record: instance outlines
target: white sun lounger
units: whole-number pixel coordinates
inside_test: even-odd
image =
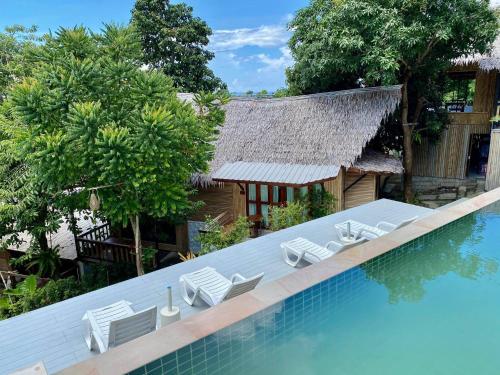
[[[113,347],[117,346],[156,330],[157,324],[157,307],[154,306],[144,310],[136,312],[130,307],[131,303],[123,300],[102,308],[87,311],[82,319],[84,322],[85,340],[90,350],[94,350],[102,353]]]
[[[337,253],[364,241],[365,239],[361,238],[348,244],[343,244],[336,241],[329,241],[324,247],[310,241],[301,237],[299,237],[293,240],[281,243],[283,257],[286,263],[295,268],[302,259],[310,263],[317,263],[330,257]]]
[[[363,237],[368,240],[382,236],[397,229],[401,228],[415,221],[419,217],[413,217],[396,224],[390,223],[385,221],[381,221],[374,226],[372,226],[353,220],[349,220],[335,225],[339,238],[344,242],[351,242]]]
[[[197,271],[187,274],[181,276],[179,280],[182,296],[188,305],[193,305],[198,296],[211,306],[216,305],[224,301],[242,294],[249,291],[253,290],[265,274],[261,273],[250,278],[246,278],[237,273],[232,276],[230,280],[219,273],[213,268],[206,267]]]

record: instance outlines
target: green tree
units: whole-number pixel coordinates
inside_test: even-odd
[[[0,249],[18,245],[24,240],[19,234],[27,231],[31,236],[30,249],[42,252],[49,250],[47,234],[57,230],[60,223],[60,213],[51,204],[52,200],[37,183],[32,172],[23,159],[20,146],[16,140],[21,131],[21,124],[12,116],[11,106],[6,103],[0,107],[0,203],[0,236],[1,240]],[[45,38],[37,36],[37,26],[26,27],[19,25],[13,25],[6,28],[4,33],[0,33],[0,103],[6,98],[9,88],[15,84],[30,76],[37,65],[35,56]]]
[[[355,87],[361,82],[369,85],[402,84],[402,98],[399,121],[402,127],[405,175],[405,197],[409,202],[412,198],[412,144],[415,128],[414,124],[419,122],[428,102],[429,84],[447,69],[453,59],[466,54],[486,52],[496,37],[498,22],[487,1],[470,0],[417,1],[399,0],[312,0],[310,5],[300,10],[290,24],[293,35],[289,44],[296,64],[286,72],[290,90],[308,93]]]
[[[41,39],[36,34],[37,30],[37,26],[26,27],[19,25],[7,26],[4,32],[0,34],[0,102],[4,99],[8,87],[13,83],[18,82],[24,77],[29,75],[33,66],[29,60],[29,55],[33,50],[37,48],[37,44]]]
[[[273,93],[273,97],[279,98],[282,97],[292,96],[293,95],[291,91],[287,88],[279,88]]]
[[[180,90],[189,92],[212,91],[219,89],[226,89],[226,85],[207,67],[208,62],[213,59],[214,54],[206,49],[212,31],[205,21],[197,17],[193,17],[193,8],[183,3],[171,4],[169,0],[137,0],[132,13],[132,22],[139,32],[144,56],[144,63],[162,71],[173,80],[174,86]]]
[[[255,94],[256,96],[260,98],[267,97],[268,95],[268,91],[264,89],[261,90]]]
[[[170,217],[181,215],[192,206],[188,198],[190,192],[189,181],[192,174],[205,172],[213,152],[212,142],[218,126],[224,122],[224,112],[219,108],[227,99],[224,95],[205,94],[195,97],[197,111],[191,104],[179,101],[170,79],[160,72],[140,70],[140,39],[133,28],[106,24],[101,34],[91,34],[84,28],[62,29],[49,37],[38,55],[39,64],[33,76],[14,86],[5,104],[11,106],[14,119],[10,124],[19,124],[14,139],[37,182],[50,197],[59,197],[52,203],[56,207],[66,208],[71,203],[71,208],[87,208],[90,192],[99,197],[100,206],[97,214],[113,223],[125,226],[130,222],[134,231],[137,273],[144,274],[139,217],[145,214],[154,217]]]

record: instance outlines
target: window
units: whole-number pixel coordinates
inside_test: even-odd
[[[263,223],[267,226],[269,223],[269,208],[272,206],[281,206],[300,198],[304,198],[308,193],[310,189],[320,190],[323,188],[322,184],[316,184],[309,186],[305,186],[298,188],[287,186],[276,186],[264,184],[246,184],[247,200],[247,212],[248,216],[262,216]]]
[[[475,72],[469,72],[467,73],[454,73],[450,74],[446,83],[444,99],[447,111],[452,112],[472,112],[475,92]]]

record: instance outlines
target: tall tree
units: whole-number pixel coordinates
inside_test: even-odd
[[[4,32],[0,33],[0,103],[6,95],[7,88],[12,84],[19,81],[24,77],[28,76],[33,66],[29,60],[29,54],[32,50],[37,48],[37,43],[41,38],[36,34],[37,30],[36,26],[27,27],[20,25],[7,26]]]
[[[4,105],[11,105],[14,121],[9,123],[19,129],[14,133],[14,140],[37,182],[49,196],[55,197],[54,206],[66,207],[68,194],[86,209],[91,191],[100,198],[99,215],[115,224],[132,225],[135,240],[137,271],[139,275],[143,274],[141,237],[139,229],[139,217],[144,214],[156,217],[174,216],[190,208],[189,193],[189,179],[192,174],[206,171],[213,152],[212,141],[218,126],[224,119],[224,113],[218,106],[226,98],[210,94],[198,98],[199,110],[195,111],[192,105],[179,100],[169,78],[162,73],[141,70],[139,40],[133,28],[106,25],[101,34],[91,34],[85,28],[61,29],[54,35],[49,36],[38,56],[39,64],[33,76],[14,86]]]
[[[132,13],[132,21],[139,32],[144,56],[144,63],[150,66],[161,70],[172,79],[175,87],[182,91],[193,92],[207,91],[211,92],[220,89],[225,89],[226,85],[207,67],[208,62],[213,59],[214,54],[206,49],[212,31],[205,21],[198,17],[194,17],[192,8],[183,3],[171,4],[169,0],[137,0]]]
[[[421,121],[428,102],[428,94],[432,93],[427,83],[431,83],[448,68],[452,59],[465,55],[486,52],[497,35],[498,22],[487,0],[444,0],[440,1],[392,0],[312,0],[310,5],[300,10],[290,24],[293,35],[289,44],[296,63],[286,74],[291,91],[307,93],[355,86],[360,80],[369,85],[392,84],[398,83],[402,85],[402,99],[400,111],[400,122],[403,134],[405,200],[412,201],[412,170],[413,166],[412,143],[417,123]],[[427,82],[422,84],[424,78]]]

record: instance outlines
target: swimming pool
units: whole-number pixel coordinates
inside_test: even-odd
[[[304,291],[255,315],[153,362],[133,372],[139,374],[378,374],[494,374],[500,369],[500,275],[500,204],[497,203],[443,227]]]

